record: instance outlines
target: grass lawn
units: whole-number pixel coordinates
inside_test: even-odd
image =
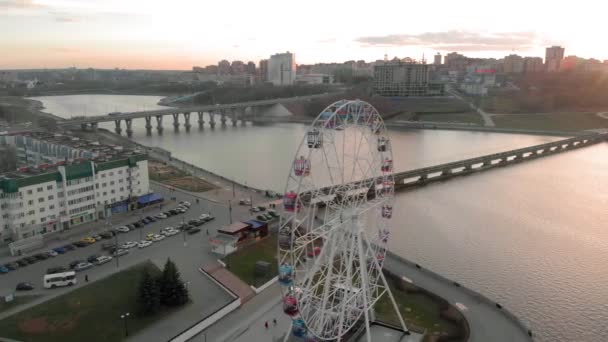
[[[478,113],[474,112],[464,112],[462,113],[417,113],[415,116],[415,120],[422,121],[428,121],[446,123],[471,123],[479,125],[483,125],[483,119]]]
[[[387,277],[390,287],[400,310],[401,314],[407,325],[412,324],[426,329],[428,335],[436,332],[455,333],[458,329],[457,325],[441,317],[440,312],[439,304],[427,296],[422,293],[407,293],[398,289],[395,284],[395,280]],[[384,295],[375,305],[375,309],[378,320],[398,326],[400,326],[399,320],[388,295]]]
[[[277,258],[276,260],[277,250],[277,239],[275,235],[272,234],[263,240],[239,250],[234,253],[227,256],[224,261],[229,267],[228,269],[242,280],[251,285],[261,285],[273,277],[278,273]],[[271,268],[269,272],[268,279],[254,279],[254,270],[256,261],[265,261],[271,263]]]
[[[150,179],[156,181],[184,190],[194,192],[203,192],[217,188],[216,186],[202,179],[188,175],[187,173],[174,167],[155,161],[149,161],[149,175]]]
[[[608,120],[600,117],[594,113],[553,113],[549,114],[512,114],[496,115],[492,117],[498,128],[502,127],[526,129],[553,130],[562,131],[575,131],[598,128],[608,128]]]
[[[154,273],[160,273],[159,269],[149,261],[110,276],[21,312],[0,321],[0,336],[25,341],[43,341],[106,342],[124,340],[124,324],[120,317],[122,313],[130,312],[130,317],[128,322],[129,334],[134,333],[162,318],[174,310],[162,310],[159,314],[152,316],[139,317],[136,313],[136,296],[143,269],[147,266]]]
[[[15,296],[12,302],[5,302],[4,299],[0,299],[0,312],[3,312],[11,309],[20,305],[28,303],[40,297],[39,295],[24,295],[20,296]]]

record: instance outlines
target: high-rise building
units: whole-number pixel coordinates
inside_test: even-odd
[[[442,55],[439,53],[438,53],[434,56],[434,60],[433,64],[436,65],[441,65],[442,63]]]
[[[524,60],[524,72],[527,73],[531,73],[542,72],[544,69],[543,59],[540,57],[525,57]]]
[[[246,69],[247,74],[252,75],[254,75],[256,71],[256,66],[254,62],[253,61],[249,61],[247,64]]]
[[[415,96],[424,96],[429,94],[429,64],[406,63],[399,60],[386,62],[377,63],[374,67],[374,80],[373,84],[374,92],[382,96],[396,97]]]
[[[267,59],[263,59],[259,61],[259,66],[258,70],[260,79],[260,81],[264,82],[268,81],[268,61]]]
[[[218,73],[221,74],[225,75],[230,73],[231,67],[231,65],[229,61],[225,60],[221,60],[218,64]]]
[[[296,70],[295,55],[289,52],[276,54],[271,56],[268,62],[268,81],[273,83],[275,85],[293,85],[295,81],[296,74]]]
[[[563,60],[564,56],[565,49],[559,46],[554,46],[546,48],[545,63],[545,67],[546,71],[551,72],[556,72],[560,70],[561,61]]]
[[[524,69],[524,61],[523,57],[520,56],[515,54],[507,55],[504,59],[503,65],[503,69],[504,73],[523,73]]]

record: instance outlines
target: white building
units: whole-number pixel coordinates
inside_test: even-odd
[[[429,95],[429,65],[410,62],[404,62],[398,60],[382,63],[376,63],[374,67],[374,80],[373,84],[374,92],[382,96],[396,97],[411,96],[424,96]]]
[[[295,81],[296,75],[296,68],[295,55],[289,52],[272,55],[268,61],[268,74],[267,81],[279,86],[286,85],[293,85]]]
[[[135,207],[139,198],[150,193],[148,177],[147,156],[142,154],[116,155],[111,160],[83,161],[41,168],[24,167],[17,171],[0,175],[0,244],[69,229],[80,224],[108,216],[112,213],[126,211]]]

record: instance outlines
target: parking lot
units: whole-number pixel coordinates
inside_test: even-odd
[[[180,191],[174,191],[163,186],[153,185],[154,191],[163,195],[166,200],[161,209],[146,209],[145,214],[136,211],[116,216],[110,221],[113,228],[132,223],[146,216],[152,216],[176,207],[178,201],[188,201],[192,204],[188,212],[159,220],[128,232],[117,234],[115,238],[107,239],[43,260],[4,274],[0,274],[0,294],[11,293],[19,282],[30,282],[35,286],[35,290],[24,292],[30,294],[40,294],[44,296],[15,310],[35,305],[85,284],[85,274],[91,282],[149,259],[161,268],[168,257],[176,263],[183,279],[187,285],[193,300],[192,304],[130,338],[130,340],[166,340],[233,300],[230,296],[197,270],[201,266],[218,258],[210,252],[211,247],[208,242],[208,238],[216,233],[218,228],[229,224],[230,220],[227,200],[232,199],[232,222],[253,218],[257,215],[249,213],[249,206],[238,204],[239,192],[233,196],[232,191],[221,189],[215,193],[214,200],[210,200]],[[102,244],[116,242],[120,245],[129,241],[137,242],[145,239],[147,234],[156,233],[168,226],[176,227],[181,223],[197,218],[202,214],[211,214],[216,218],[198,227],[202,230],[194,235],[180,233],[152,243],[149,247],[143,248],[134,247],[129,249],[129,253],[102,264],[77,273],[78,284],[72,287],[49,289],[42,288],[42,279],[48,268],[59,266],[68,267],[70,263],[76,260],[85,260],[92,255],[109,255],[108,251],[102,250]],[[85,237],[100,233],[110,228],[98,223],[95,229],[85,226],[73,228],[82,232],[66,240],[53,242],[44,248],[28,254],[33,255],[80,240]],[[0,258],[0,265],[23,257],[4,257]],[[254,199],[254,205],[260,204],[265,199],[261,195]],[[12,310],[0,313],[0,319],[11,314]],[[170,201],[173,196],[176,201]]]

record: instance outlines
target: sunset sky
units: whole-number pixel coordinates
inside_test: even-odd
[[[544,56],[544,47],[555,44],[565,46],[567,55],[573,54],[587,58],[608,59],[608,48],[604,18],[608,6],[603,1],[581,0],[574,2],[517,0],[419,1],[386,0],[374,1],[310,0],[306,1],[264,0],[252,1],[164,0],[0,0],[0,69],[76,67],[147,69],[190,69],[194,65],[215,64],[219,59],[257,61],[273,53],[288,51],[295,52],[297,63],[338,62],[352,59],[377,60],[385,55],[420,58],[424,52],[428,60],[437,52],[457,51],[470,56],[500,57],[512,53],[528,56]]]

